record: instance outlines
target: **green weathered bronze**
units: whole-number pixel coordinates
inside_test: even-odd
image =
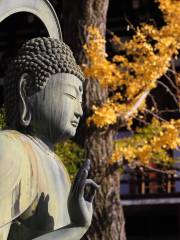
[[[25,43],[19,51],[17,56],[9,65],[4,83],[5,95],[5,106],[7,117],[8,129],[0,132],[0,240],[28,240],[32,239],[43,240],[79,240],[86,232],[91,223],[92,213],[92,203],[96,190],[97,186],[91,179],[87,179],[90,164],[89,159],[83,164],[71,188],[68,174],[64,166],[53,151],[53,146],[58,142],[66,139],[75,135],[79,120],[82,115],[82,107],[81,107],[83,88],[83,75],[79,67],[75,61],[72,53],[68,46],[60,40],[49,38],[36,38]],[[90,191],[85,198],[84,193],[86,185],[90,185]]]
[[[46,28],[48,32],[50,37],[60,39],[61,41],[62,37],[61,30],[59,22],[55,12],[48,0],[0,0],[0,22],[12,15],[20,12],[24,12],[31,13],[36,16],[42,21]]]

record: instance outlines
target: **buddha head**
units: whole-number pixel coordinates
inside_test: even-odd
[[[82,115],[82,109],[81,105],[83,89],[82,86],[84,78],[80,68],[76,63],[70,48],[63,42],[56,39],[44,38],[37,38],[27,41],[18,52],[17,57],[15,57],[9,65],[5,79],[5,84],[4,88],[5,92],[5,106],[8,128],[29,132],[43,136],[53,143],[65,138],[72,137],[75,135],[79,120]]]

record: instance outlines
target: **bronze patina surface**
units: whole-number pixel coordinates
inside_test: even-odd
[[[45,26],[48,32],[50,37],[60,39],[62,39],[61,29],[59,23],[58,19],[54,10],[48,0],[0,0],[0,22],[2,21],[13,14],[15,14],[21,12],[26,12],[31,13],[41,19],[41,20]]]
[[[74,136],[81,116],[82,116],[82,104],[83,84],[84,78],[80,68],[76,63],[72,53],[68,46],[61,40],[43,37],[29,40],[24,44],[8,67],[4,83],[5,108],[8,128],[0,133],[0,240],[28,240],[32,239],[43,240],[79,240],[85,234],[91,223],[92,215],[92,204],[95,193],[98,187],[95,182],[87,178],[91,162],[87,159],[79,171],[71,187],[68,174],[64,166],[53,150],[56,143]],[[37,1],[33,0],[29,5],[36,8],[47,1]],[[85,193],[85,189],[88,184],[90,191]],[[11,1],[7,0],[7,8]]]

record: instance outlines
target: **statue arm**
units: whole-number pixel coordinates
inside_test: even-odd
[[[88,228],[82,227],[73,226],[73,224],[70,224],[63,228],[61,228],[53,232],[48,233],[37,238],[34,238],[34,240],[80,240],[85,233],[86,233],[87,229]]]
[[[87,160],[82,167],[78,173],[76,177],[73,185],[72,185],[68,200],[68,209],[71,222],[69,225],[63,227],[52,232],[47,233],[34,239],[35,240],[80,240],[84,234],[85,234],[89,227],[91,223],[93,211],[92,203],[97,189],[99,186],[92,180],[87,178],[90,167],[90,162],[91,161]],[[89,185],[89,191],[85,193],[85,187]]]
[[[6,240],[9,233],[10,228],[14,223],[16,219],[30,207],[32,203],[35,199],[37,195],[37,188],[35,176],[34,172],[30,164],[29,159],[25,151],[22,150],[22,145],[17,136],[17,132],[5,130],[7,131],[0,131],[0,211],[1,215],[0,220],[0,240]],[[32,184],[26,184],[30,182]]]

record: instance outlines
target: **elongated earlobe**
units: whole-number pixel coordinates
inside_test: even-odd
[[[29,76],[27,73],[24,73],[21,77],[20,79],[19,86],[20,103],[20,119],[21,125],[26,126],[26,127],[29,126],[29,125],[31,121],[31,114],[30,109],[28,105],[27,97],[25,88],[27,80]]]

